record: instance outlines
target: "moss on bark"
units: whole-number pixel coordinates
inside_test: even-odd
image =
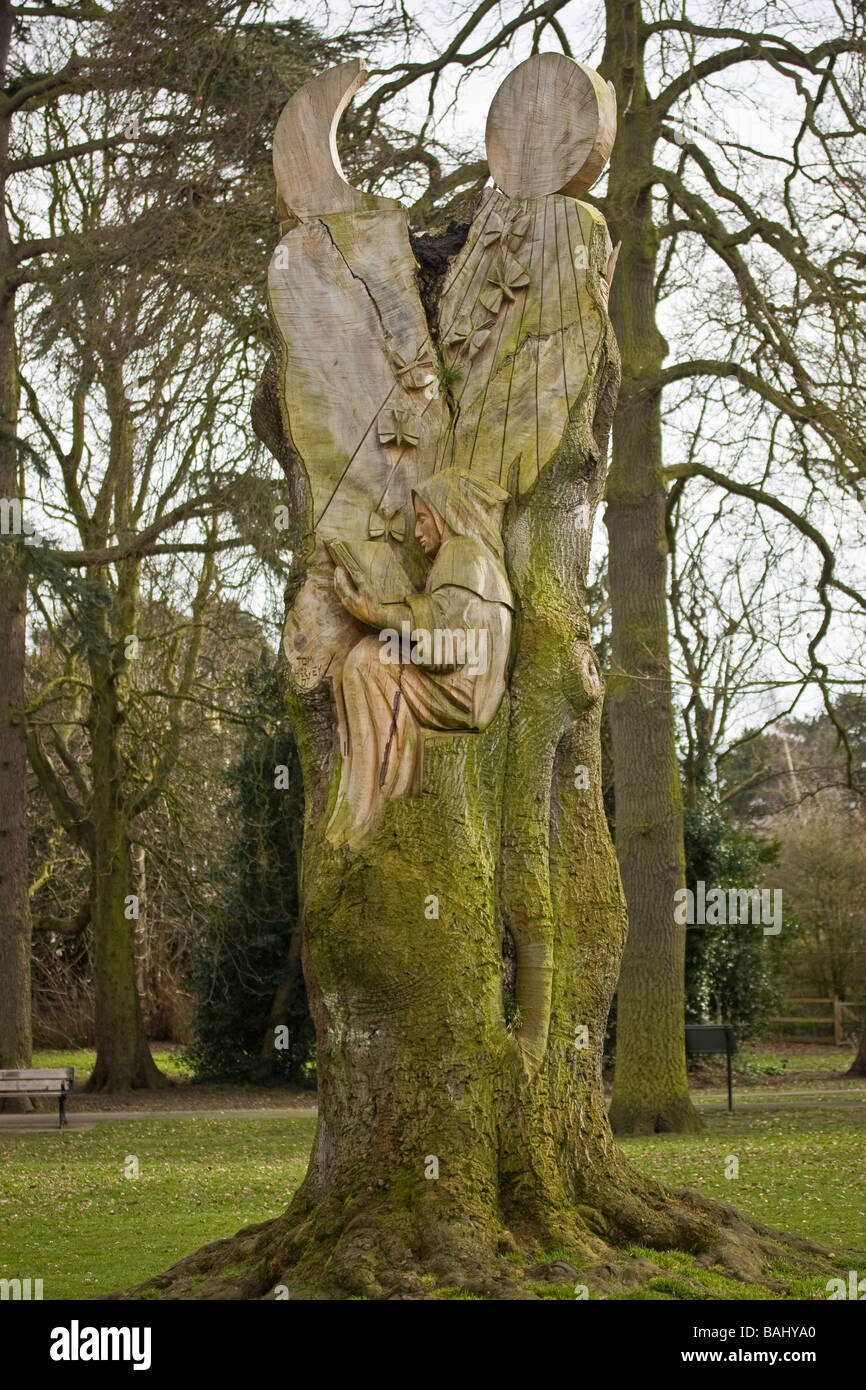
[[[782,1246],[776,1238],[694,1194],[672,1194],[633,1171],[615,1146],[604,1105],[601,1070],[604,1029],[626,935],[625,899],[604,813],[600,769],[601,674],[588,642],[584,585],[618,377],[618,349],[607,324],[559,452],[530,494],[509,507],[505,528],[506,556],[517,607],[517,640],[507,697],[486,733],[429,737],[422,795],[389,803],[382,826],[364,851],[333,850],[323,836],[340,780],[334,704],[326,683],[309,692],[286,688],[304,776],[306,813],[301,875],[304,969],[317,1040],[320,1114],[307,1176],[285,1215],[204,1249],[122,1297],[217,1298],[440,1298],[460,1291],[485,1298],[534,1299],[559,1280],[574,1278],[602,1297],[661,1275],[659,1268],[633,1248],[685,1251],[734,1280],[766,1274]],[[267,372],[256,405],[257,428],[284,465],[295,504],[296,558],[290,598],[303,580],[308,506],[302,468],[283,418],[278,372]],[[506,1026],[502,942],[513,943],[521,1027]],[[818,1259],[787,1244],[786,1259]]]
[[[702,1123],[688,1096],[684,1030],[685,929],[674,922],[675,893],[685,882],[682,802],[670,673],[667,605],[666,488],[662,470],[660,373],[668,347],[656,324],[655,291],[658,238],[653,220],[652,169],[660,119],[651,102],[644,78],[643,49],[646,39],[639,3],[624,5],[608,0],[606,42],[602,71],[615,84],[621,117],[604,203],[613,239],[623,242],[611,295],[611,312],[622,357],[622,384],[615,422],[605,518],[610,540],[609,583],[612,611],[612,664],[609,699],[615,786],[617,851],[631,924],[617,992],[617,1050],[611,1121],[617,1133],[697,1130]]]
[[[123,574],[118,599],[117,631],[111,632],[108,616],[104,617],[104,647],[90,650],[91,699],[87,725],[91,747],[92,797],[85,844],[91,862],[90,897],[93,960],[96,1063],[86,1086],[89,1091],[111,1092],[164,1087],[170,1083],[152,1059],[146,1038],[136,980],[135,959],[136,916],[129,911],[132,892],[128,797],[124,785],[124,766],[120,740],[122,720],[120,687],[124,678],[122,662],[112,651],[122,650],[122,634],[134,632],[138,569],[131,566]]]

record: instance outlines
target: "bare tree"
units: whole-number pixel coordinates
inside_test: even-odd
[[[705,3],[672,15],[666,5],[612,0],[588,13],[556,1],[512,11],[482,3],[456,17],[452,36],[442,45],[425,36],[416,14],[412,57],[389,65],[360,111],[361,128],[415,84],[425,84],[428,99],[422,134],[435,129],[442,91],[452,94],[472,72],[520,46],[555,46],[584,58],[593,45],[602,45],[601,71],[616,87],[620,127],[606,183],[596,200],[622,247],[610,304],[624,365],[607,496],[613,643],[609,701],[615,763],[617,847],[632,922],[619,990],[618,1059],[612,1114],[617,1129],[693,1128],[699,1123],[688,1098],[682,1027],[684,934],[672,921],[674,894],[683,881],[682,808],[670,667],[665,528],[668,484],[701,478],[787,520],[814,550],[819,623],[808,639],[805,680],[818,686],[844,740],[823,645],[837,612],[863,612],[864,594],[836,553],[819,511],[793,505],[777,471],[780,457],[832,497],[860,505],[863,475],[861,347],[865,264],[857,247],[862,199],[863,71],[866,41],[860,7],[843,3],[804,18],[792,5]],[[675,403],[684,414],[705,395],[715,402],[706,424],[717,431],[720,418],[761,418],[773,440],[770,474],[758,463],[740,472],[704,448],[707,430],[686,462],[664,462],[665,426]],[[797,113],[791,136],[763,145],[737,129],[711,129],[708,141],[697,118],[740,99],[741,79],[770,83],[773,108]],[[675,316],[676,361],[662,330],[666,297]]]
[[[178,7],[173,23],[166,13],[158,25],[130,3],[110,8],[90,0],[82,4],[35,6],[0,0],[0,68],[4,77],[0,105],[0,496],[4,511],[0,553],[0,834],[5,849],[0,889],[0,1066],[26,1066],[30,1056],[30,926],[27,883],[27,766],[24,724],[20,714],[24,693],[26,601],[28,560],[24,466],[29,457],[17,434],[20,390],[17,367],[16,304],[22,284],[57,247],[52,238],[31,234],[15,205],[22,182],[43,168],[72,170],[93,152],[117,150],[130,141],[127,123],[121,119],[111,132],[77,133],[70,141],[34,145],[26,129],[29,116],[94,91],[121,93],[135,85],[152,91],[154,76],[176,64],[175,54],[208,34],[215,42],[215,30],[249,6],[188,1]]]
[[[20,9],[17,62],[22,74],[8,112],[21,112],[9,174],[15,181],[7,216],[18,237],[10,252],[9,293],[26,291],[27,335],[57,372],[53,382],[35,370],[13,383],[16,402],[23,386],[29,420],[35,423],[30,458],[44,451],[53,461],[42,502],[73,529],[72,544],[4,547],[23,586],[27,567],[75,616],[86,657],[92,757],[86,793],[56,747],[47,754],[35,725],[29,731],[30,756],[65,826],[88,843],[96,894],[92,924],[96,945],[100,1052],[93,1084],[115,1088],[158,1080],[146,1054],[130,974],[131,938],[122,903],[129,898],[129,826],[160,794],[182,744],[182,706],[195,681],[198,638],[178,651],[179,665],[166,671],[166,689],[175,691],[166,743],[152,767],[127,781],[117,737],[129,667],[123,644],[135,640],[142,558],[198,555],[192,634],[216,591],[215,555],[253,543],[276,555],[278,538],[257,509],[254,472],[245,480],[240,507],[234,459],[219,438],[255,368],[266,321],[251,287],[264,268],[269,210],[267,140],[284,93],[338,51],[301,22],[266,22],[266,6],[188,0],[154,20],[137,5],[52,7],[45,15]],[[30,999],[23,920],[19,912],[2,940],[15,945],[0,985],[15,1005],[3,1016],[13,1023]],[[23,588],[8,610],[18,625],[3,658],[17,661],[15,680],[0,678],[19,721],[3,734],[22,744]],[[22,853],[26,786],[5,780]],[[216,519],[235,502],[238,530],[216,538]],[[123,958],[123,982],[106,978],[103,963]],[[56,400],[56,379],[68,389],[66,403]],[[40,20],[37,40],[23,16]],[[88,577],[83,585],[71,581],[76,568]],[[26,906],[26,882],[15,890]],[[89,483],[102,467],[98,488]]]

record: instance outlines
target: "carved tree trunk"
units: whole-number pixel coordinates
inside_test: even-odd
[[[283,649],[286,690],[304,776],[306,810],[301,876],[304,967],[317,1039],[319,1125],[306,1179],[285,1215],[198,1252],[129,1295],[206,1298],[433,1297],[454,1286],[490,1297],[531,1298],[520,1267],[543,1261],[536,1278],[634,1279],[610,1248],[627,1242],[710,1251],[706,1259],[726,1259],[733,1215],[696,1197],[676,1199],[629,1169],[614,1145],[605,1114],[601,1070],[603,1035],[626,932],[625,905],[602,802],[600,764],[601,676],[588,640],[584,585],[618,375],[617,351],[606,309],[610,241],[602,218],[575,198],[588,186],[540,158],[521,162],[519,113],[508,102],[517,90],[543,101],[527,128],[551,132],[558,116],[598,103],[601,129],[612,100],[596,76],[553,54],[518,67],[495,99],[487,137],[499,189],[486,194],[461,248],[452,237],[415,243],[425,269],[423,310],[403,210],[359,194],[314,161],[309,123],[329,124],[360,77],[357,64],[330,71],[291,100],[277,130],[275,163],[287,226],[271,267],[271,302],[282,351],[256,398],[255,427],[286,471],[295,556]],[[411,489],[425,503],[451,468],[451,479],[497,478],[510,489],[503,536],[515,620],[511,657],[496,716],[483,729],[447,732],[426,726],[421,791],[385,798],[380,815],[347,838],[333,807],[353,784],[340,775],[357,755],[340,720],[341,669],[362,642],[361,604],[339,604],[324,541],[333,535],[358,556],[368,529],[412,566],[405,519]],[[439,357],[445,400],[430,388],[423,366]],[[423,600],[433,603],[436,557]],[[580,156],[594,166],[591,138]],[[575,1267],[548,1262],[561,1251]]]
[[[412,1256],[447,1284],[490,1279],[496,1252],[508,1229],[554,1247],[568,1234],[588,1254],[595,1245],[577,1217],[575,1203],[599,1204],[593,1178],[609,1182],[605,1152],[610,1149],[600,1084],[600,1047],[626,925],[615,859],[606,830],[598,779],[600,680],[587,639],[581,579],[589,533],[580,521],[595,509],[600,467],[576,442],[510,521],[508,555],[533,555],[519,582],[523,635],[507,698],[489,731],[429,742],[423,795],[391,803],[378,836],[363,853],[331,850],[321,830],[336,763],[331,703],[317,692],[292,699],[293,720],[305,758],[309,807],[302,872],[308,989],[317,1032],[319,1122],[316,1145],[296,1213],[312,1212],[316,1226],[349,1209],[354,1215],[330,1256],[329,1279],[352,1293],[381,1292],[382,1264],[399,1268]],[[509,1036],[503,1012],[502,932],[514,936],[522,1027]],[[280,1259],[315,1258],[317,1246],[301,1221]],[[574,789],[575,767],[588,765],[592,791]],[[542,534],[554,543],[537,549]]]

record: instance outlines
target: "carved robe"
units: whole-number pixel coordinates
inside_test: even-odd
[[[510,642],[513,599],[503,560],[498,521],[500,490],[489,483],[478,483],[447,469],[414,489],[440,520],[442,541],[422,593],[407,594],[404,602],[378,606],[376,614],[380,635],[363,638],[348,654],[340,681],[348,736],[337,803],[326,833],[333,843],[357,843],[378,826],[388,797],[419,794],[422,786],[424,730],[447,732],[484,730],[494,718],[503,695]],[[392,659],[381,632],[416,635],[411,659]],[[441,658],[458,654],[458,639],[464,638],[467,659],[458,664]]]

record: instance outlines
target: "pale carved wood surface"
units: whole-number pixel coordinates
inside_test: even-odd
[[[587,192],[603,171],[612,150],[616,132],[616,96],[595,70],[558,53],[535,54],[513,70],[501,84],[491,104],[486,129],[486,144],[491,175],[499,188],[513,198],[559,193],[578,198]]]
[[[288,101],[277,124],[273,144],[273,162],[281,218],[303,220],[319,214],[398,206],[393,200],[363,193],[348,183],[343,174],[336,143],[336,133],[340,118],[358,88],[366,81],[367,70],[363,60],[354,59],[329,69],[303,85]]]
[[[311,691],[326,675],[338,691],[344,660],[365,630],[336,597],[328,541],[373,541],[391,547],[420,590],[426,574],[414,535],[412,487],[441,469],[458,468],[525,495],[561,447],[571,411],[599,359],[605,326],[609,236],[601,214],[555,188],[588,186],[603,167],[615,127],[615,102],[597,74],[555,54],[544,54],[517,68],[499,89],[487,126],[491,163],[515,197],[495,188],[487,190],[440,297],[436,345],[420,299],[405,210],[398,202],[361,193],[345,181],[336,154],[335,133],[339,116],[366,75],[362,63],[348,62],[314,79],[291,98],[278,122],[273,157],[285,232],[268,267],[269,301],[281,348],[282,409],[288,437],[302,464],[309,489],[305,579],[287,621],[283,647],[297,688]],[[496,152],[504,140],[517,162],[510,173]],[[512,126],[520,117],[521,92],[527,133],[518,142]],[[539,175],[534,188],[525,187],[528,160]],[[550,147],[539,156],[539,139]]]
[[[301,224],[282,238],[269,269],[269,304],[283,347],[284,402],[292,441],[305,466],[311,493],[310,527],[322,540],[367,536],[375,514],[387,522],[396,511],[402,518],[404,536],[409,530],[411,484],[429,473],[443,422],[435,355],[415,281],[416,264],[409,243],[404,209],[321,217]]]
[[[570,411],[588,376],[604,335],[605,310],[601,279],[610,251],[609,236],[601,213],[564,195],[512,200],[497,190],[488,191],[476,216],[465,246],[440,301],[440,341],[446,363],[459,373],[452,391],[456,410],[437,447],[437,467],[455,466],[479,472],[522,494],[528,491],[561,444]]]

